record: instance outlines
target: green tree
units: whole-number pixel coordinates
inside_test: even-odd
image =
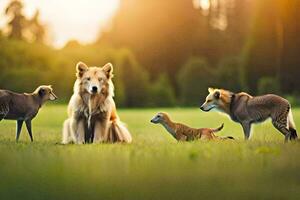
[[[185,65],[182,68],[179,73],[178,80],[177,84],[178,84],[180,92],[180,100],[183,105],[194,106],[198,106],[204,100],[207,95],[207,88],[212,87],[217,83],[216,79],[215,74],[212,70],[208,65],[205,59],[194,57],[189,59]]]
[[[260,77],[274,77],[281,82],[280,83],[282,91],[289,93],[299,90],[300,79],[298,78],[300,61],[300,57],[298,56],[300,49],[300,39],[298,36],[300,28],[299,22],[300,16],[298,10],[300,7],[300,1],[272,0],[265,0],[263,1],[255,0],[255,15],[252,21],[252,29],[247,44],[245,45],[244,64],[246,71],[247,81],[251,90],[255,93],[257,90]]]
[[[175,105],[176,101],[174,90],[166,74],[161,74],[155,82],[154,84],[151,84],[151,92],[149,96],[149,102],[151,106],[166,107],[171,107]]]
[[[265,76],[273,76],[277,77],[279,75],[278,71],[280,63],[279,61],[280,57],[280,53],[279,50],[281,45],[278,39],[278,33],[277,25],[279,21],[278,15],[278,11],[276,3],[272,0],[266,0],[262,1],[256,1],[256,12],[255,16],[253,20],[253,27],[252,31],[245,48],[244,63],[245,68],[247,77],[247,82],[249,86],[252,93],[257,93],[257,84],[260,77]]]
[[[280,85],[278,79],[277,79],[273,77],[263,77],[259,79],[258,86],[258,94],[271,94],[269,93],[278,94],[279,96],[280,92]]]
[[[228,58],[224,58],[219,65],[217,72],[217,76],[216,76],[218,84],[216,85],[220,88],[224,88],[229,90],[236,91],[246,90],[247,88],[245,84],[245,76],[243,67],[238,57],[229,57]]]
[[[147,106],[148,102],[148,96],[150,91],[149,84],[149,79],[148,74],[141,66],[136,60],[132,53],[124,48],[123,50],[119,52],[118,58],[116,66],[116,81],[115,81],[118,86],[118,90],[122,90],[122,88],[124,92],[123,101],[123,105],[129,107],[136,107]],[[119,95],[117,91],[116,94]],[[120,100],[121,98],[117,96]]]
[[[0,87],[18,91],[22,92],[27,91],[31,91],[39,85],[44,84],[52,84],[56,82],[62,82],[57,78],[57,74],[53,73],[55,68],[59,66],[56,65],[56,58],[54,50],[47,46],[40,44],[30,44],[26,42],[18,40],[13,40],[5,39],[1,42],[5,48],[0,48],[0,66],[1,70],[0,83]]]
[[[102,33],[98,43],[107,43],[112,44],[117,47],[126,47],[131,49],[140,63],[144,66],[147,71],[151,73],[151,78],[157,78],[155,74],[162,73],[167,73],[172,83],[175,83],[174,73],[177,73],[180,67],[186,60],[189,56],[200,52],[205,55],[208,52],[206,48],[208,44],[205,38],[209,35],[206,28],[207,25],[201,12],[194,8],[192,0],[188,1],[182,0],[147,1],[135,0],[122,0],[118,11],[113,20],[111,28],[106,32]]]
[[[279,49],[281,56],[278,62],[280,62],[279,77],[282,91],[286,93],[290,93],[299,92],[300,79],[299,78],[300,70],[299,65],[300,67],[300,58],[299,54],[300,50],[300,39],[299,35],[300,29],[300,14],[299,10],[300,6],[300,1],[298,0],[293,1],[281,0],[277,0],[278,7],[280,15],[280,23],[277,25],[280,32],[278,39],[281,43],[281,49]]]

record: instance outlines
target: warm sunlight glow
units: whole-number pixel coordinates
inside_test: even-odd
[[[119,0],[62,0],[23,0],[25,6],[24,9],[26,16],[32,16],[37,8],[40,10],[41,18],[42,22],[47,25],[47,28],[50,33],[50,39],[55,47],[62,47],[69,39],[75,39],[83,43],[93,42],[98,36],[100,32],[110,21],[112,17],[119,7]],[[0,27],[4,26],[6,22],[3,18],[4,10],[10,0],[0,0]]]
[[[201,8],[205,10],[209,9],[210,5],[210,1],[208,0],[200,0],[200,4]]]
[[[208,0],[194,0],[194,4],[196,8],[200,8],[204,10],[208,10],[210,6],[210,1]]]

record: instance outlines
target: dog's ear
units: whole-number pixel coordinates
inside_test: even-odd
[[[214,88],[209,87],[208,90],[209,93],[213,93],[214,92]]]
[[[112,78],[113,76],[113,65],[110,63],[106,63],[108,64],[104,65],[102,69],[103,69],[103,70],[106,74],[107,78]]]
[[[81,78],[86,71],[88,70],[88,66],[84,63],[82,62],[78,62],[76,66],[76,70],[77,70],[76,76],[79,78]]]
[[[216,91],[214,94],[214,97],[217,99],[219,99],[221,95],[220,91]]]

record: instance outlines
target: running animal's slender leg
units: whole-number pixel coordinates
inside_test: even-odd
[[[250,138],[251,130],[251,123],[247,122],[241,124],[243,128],[245,140],[248,140]]]
[[[279,120],[273,120],[272,122],[275,128],[282,133],[285,137],[285,142],[286,142],[290,139],[291,135],[290,131],[287,129],[286,124],[286,123],[278,121]]]
[[[31,120],[26,120],[28,121],[25,121],[28,132],[31,140],[32,143],[33,141],[32,131],[31,124]]]
[[[18,142],[22,127],[23,124],[23,120],[17,120],[17,124],[16,129],[17,127],[16,134],[16,142]]]

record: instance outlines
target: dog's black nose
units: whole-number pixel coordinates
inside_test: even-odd
[[[203,106],[202,105],[200,108],[203,112],[204,110]]]
[[[93,86],[92,88],[92,92],[96,93],[98,89],[96,86]]]

